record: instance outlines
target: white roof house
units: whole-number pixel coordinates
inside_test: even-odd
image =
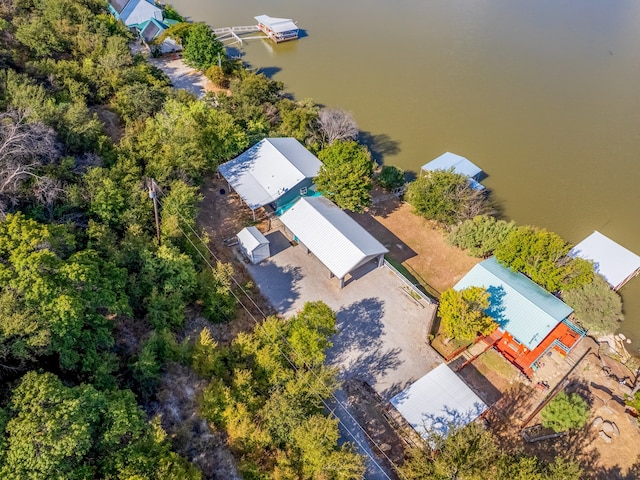
[[[451,425],[464,426],[476,419],[487,409],[486,404],[445,364],[441,364],[390,400],[392,404],[415,430],[427,439],[429,431],[434,431],[442,435],[446,435]]]
[[[231,161],[219,166],[219,172],[252,210],[268,204],[275,203],[293,189],[298,189],[305,184],[311,185],[313,178],[317,176],[321,166],[321,162],[299,142],[293,138],[268,138],[262,140]]]
[[[236,236],[238,240],[240,248],[247,258],[254,264],[256,264],[270,256],[270,241],[254,226],[244,228]]]
[[[478,181],[483,172],[483,170],[466,158],[451,152],[446,152],[433,160],[427,163],[420,168],[424,171],[447,170],[453,169],[455,173],[463,175],[469,178],[471,186],[477,190],[482,190],[485,188]]]
[[[640,256],[634,253],[595,230],[592,234],[572,248],[568,255],[572,257],[577,257],[593,261],[595,271],[604,277],[614,290],[618,290],[632,278],[640,272]]]
[[[127,26],[134,26],[142,24],[153,18],[162,22],[163,18],[162,9],[155,5],[153,1],[147,0],[110,0],[109,4],[115,13],[117,18],[121,20]]]
[[[271,17],[267,15],[261,15],[254,17],[258,23],[263,25],[267,27],[276,33],[282,33],[295,30],[297,31],[298,29],[297,25],[290,19],[283,18]]]
[[[336,276],[343,286],[345,276],[357,268],[374,259],[378,260],[379,267],[383,263],[384,255],[388,250],[377,240],[341,209],[328,199],[320,196],[313,197],[302,197],[280,216],[280,220],[302,245],[311,252],[327,267],[331,274]]]

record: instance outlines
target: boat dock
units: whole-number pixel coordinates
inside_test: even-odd
[[[299,30],[296,24],[292,19],[278,18],[272,17],[265,15],[255,16],[258,25],[224,27],[212,29],[212,31],[219,40],[227,45],[231,45],[237,43],[242,44],[244,40],[269,38],[277,43],[297,39],[299,35]],[[255,36],[246,36],[244,35],[255,32],[261,32],[265,35]]]

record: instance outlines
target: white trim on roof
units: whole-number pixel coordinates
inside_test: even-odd
[[[275,202],[306,179],[311,179],[317,176],[322,163],[295,138],[268,138],[262,140],[234,159],[218,167],[219,172],[252,210]]]
[[[353,270],[374,258],[382,256],[389,251],[377,240],[341,209],[329,200],[320,196],[314,197],[302,197],[291,207],[281,215],[280,219],[287,229],[325,265],[337,278],[342,279]]]
[[[596,272],[603,276],[613,289],[617,290],[640,271],[640,257],[596,230],[592,234],[572,248],[568,255],[571,257],[577,257],[594,262],[594,268]]]
[[[427,432],[434,431],[442,435],[446,435],[451,425],[464,426],[475,420],[487,409],[487,405],[452,371],[448,365],[443,363],[408,387],[402,392],[390,400],[392,404],[415,430],[426,439],[428,438]]]

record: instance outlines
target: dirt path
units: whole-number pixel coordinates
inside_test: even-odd
[[[164,72],[170,79],[174,88],[186,90],[194,94],[199,98],[203,97],[207,91],[215,91],[216,89],[203,73],[186,65],[185,64],[179,54],[170,54],[157,58],[149,58],[150,63]]]

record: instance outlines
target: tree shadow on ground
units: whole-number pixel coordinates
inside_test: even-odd
[[[247,267],[251,273],[262,294],[269,300],[273,307],[278,313],[283,314],[289,311],[300,296],[300,288],[299,283],[303,277],[301,267],[288,265],[283,267],[277,265],[273,262],[268,260],[256,265],[248,265]]]
[[[371,153],[373,160],[380,165],[384,165],[384,158],[388,155],[396,155],[401,151],[399,142],[395,141],[388,134],[372,134],[371,132],[361,131],[359,134],[359,141],[368,147]]]
[[[400,348],[385,349],[383,340],[384,326],[382,319],[384,315],[384,305],[378,298],[366,298],[339,310],[336,315],[338,333],[332,337],[334,345],[328,352],[327,357],[331,363],[341,366],[343,378],[357,378],[363,380],[372,385],[376,384],[376,378],[382,377],[390,370],[396,369],[402,363],[399,359]]]
[[[490,380],[483,375],[472,363],[463,368],[460,372],[457,372],[458,376],[462,378],[467,385],[478,395],[487,406],[492,405],[499,401],[502,397],[501,391],[492,384]]]
[[[402,263],[411,258],[415,257],[417,253],[403,241],[376,219],[371,213],[367,212],[362,213],[348,212],[349,215],[359,224],[369,232],[389,250],[388,256],[397,262]],[[379,216],[380,212],[376,205],[375,214]],[[395,209],[400,204],[393,203]],[[388,204],[392,202],[384,202]],[[390,210],[387,214],[392,212]]]

